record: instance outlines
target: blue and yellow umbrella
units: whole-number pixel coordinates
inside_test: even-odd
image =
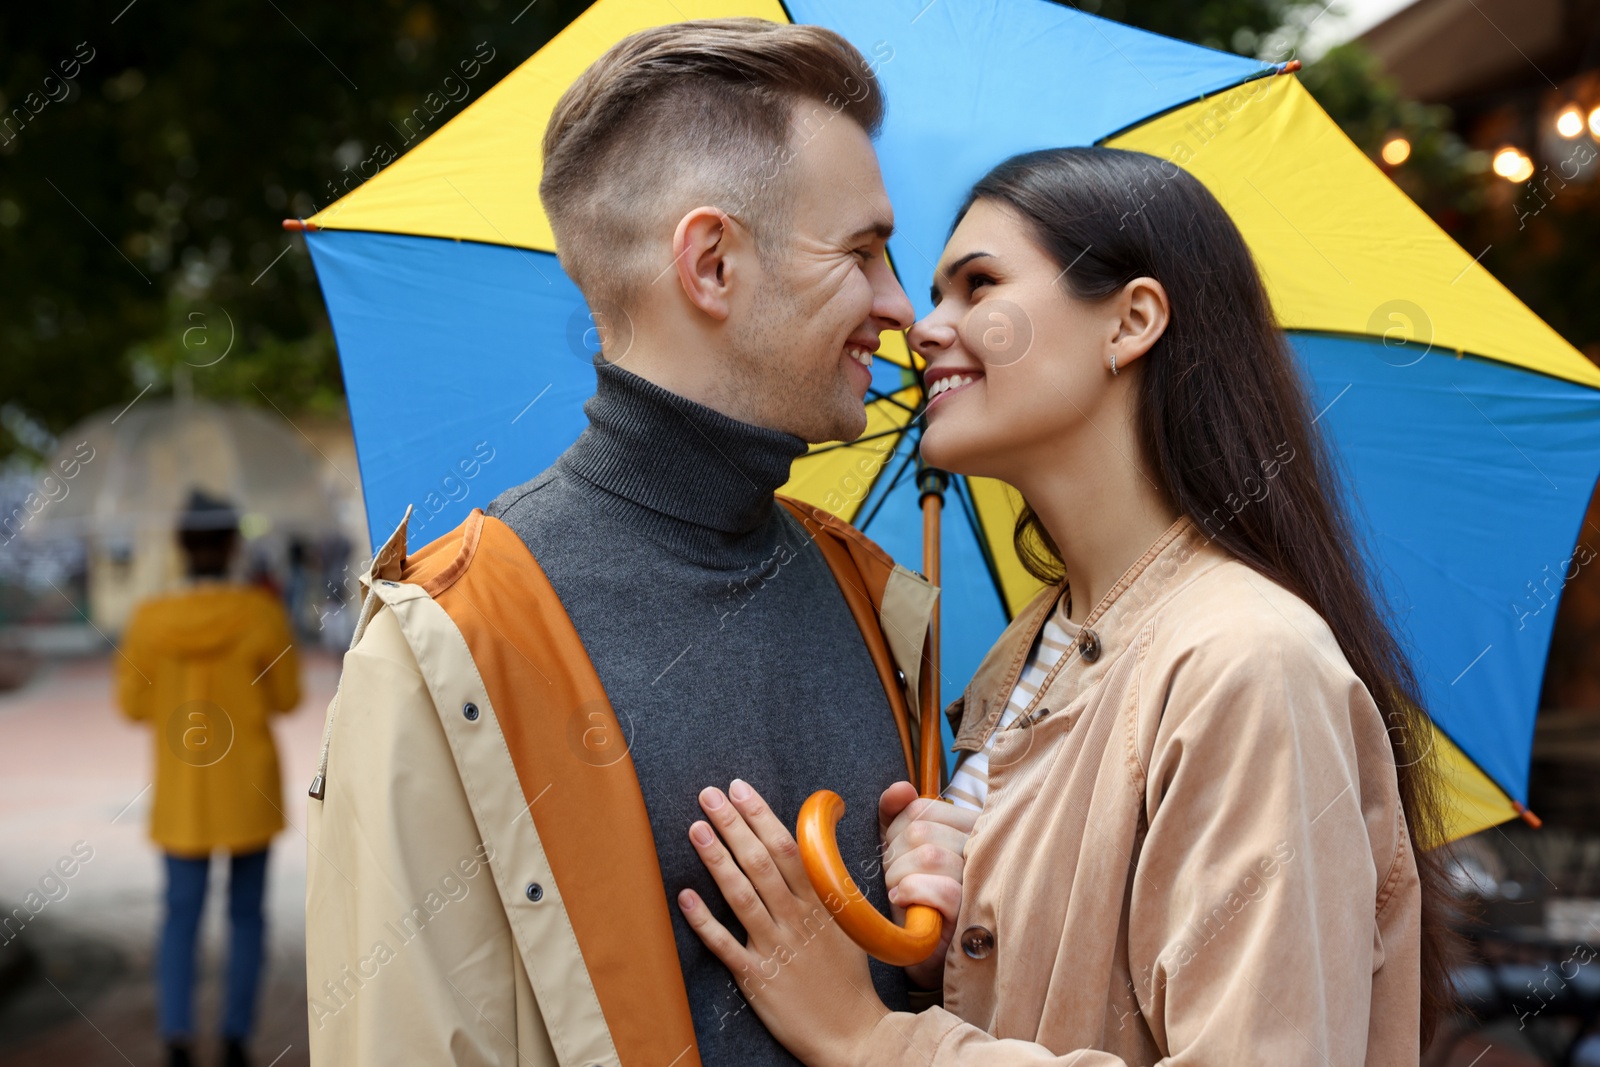
[[[1272,65],[1171,40],[1040,0],[601,0],[460,115],[351,193],[302,223],[332,320],[344,370],[371,529],[380,540],[414,504],[413,536],[431,540],[502,490],[545,468],[584,428],[581,404],[593,390],[594,319],[560,265],[538,198],[541,134],[557,98],[584,68],[626,34],[668,21],[741,15],[826,25],[850,40],[874,66],[890,105],[878,150],[898,222],[889,257],[920,313],[952,215],[972,182],[1005,156],[1042,147],[1101,144],[1147,151],[1186,169],[1211,189],[1240,225],[1314,391],[1319,422],[1337,451],[1370,564],[1409,647],[1434,724],[1434,744],[1451,781],[1453,837],[1525,814],[1533,723],[1557,599],[1600,464],[1600,372],[1439,229],[1346,138],[1291,74],[1294,64]],[[850,519],[902,560],[919,558],[923,534],[914,459],[921,394],[914,359],[895,335],[877,358],[867,434],[857,443],[819,447],[798,462],[786,491]],[[944,542],[943,676],[947,697],[967,678],[1010,617],[1038,588],[1010,548],[1017,496],[999,482],[955,478]]]

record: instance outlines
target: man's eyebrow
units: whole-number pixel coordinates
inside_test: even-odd
[[[993,257],[992,253],[980,250],[971,252],[961,257],[952,263],[944,270],[935,274],[935,279],[930,288],[930,298],[932,303],[937,304],[941,298],[941,291],[938,281],[938,276],[941,272],[948,281],[966,264],[976,259],[984,257]]]
[[[890,238],[894,231],[894,224],[879,220],[860,229],[846,238],[847,243],[852,243],[870,237],[878,237],[886,240]]]

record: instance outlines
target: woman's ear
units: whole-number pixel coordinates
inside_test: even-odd
[[[730,247],[734,240],[732,219],[716,207],[702,206],[692,210],[680,220],[673,241],[674,266],[681,286],[692,304],[713,319],[726,320],[731,310],[728,273]]]
[[[1113,356],[1118,371],[1124,369],[1146,353],[1163,334],[1170,320],[1170,308],[1166,291],[1159,281],[1149,277],[1138,277],[1127,283],[1115,298],[1117,315],[1116,332],[1107,350],[1108,370]]]

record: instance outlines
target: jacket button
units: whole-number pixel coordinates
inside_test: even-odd
[[[963,931],[961,938],[961,947],[967,956],[974,959],[983,959],[989,956],[994,948],[995,940],[993,932],[982,926],[972,926]]]
[[[1083,659],[1088,662],[1095,662],[1101,655],[1101,645],[1098,636],[1092,629],[1085,627],[1080,632],[1078,640],[1078,648]]]
[[[527,898],[532,902],[537,902],[541,900],[543,895],[543,890],[541,885],[537,883],[529,883],[525,890]]]
[[[479,717],[479,710],[475,703],[467,702],[463,707],[463,715],[469,721],[476,721]]]

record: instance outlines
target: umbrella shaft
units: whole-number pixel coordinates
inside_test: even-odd
[[[939,718],[939,664],[940,614],[939,603],[935,600],[923,659],[920,704],[919,789],[922,796],[931,798],[939,796],[941,783],[941,751],[942,739]],[[940,546],[942,494],[926,491],[922,496],[924,574],[933,585],[940,585]]]

